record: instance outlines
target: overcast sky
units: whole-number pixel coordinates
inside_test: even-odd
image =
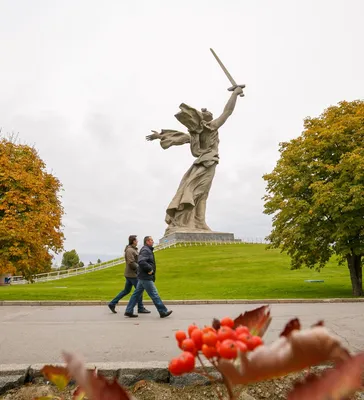
[[[208,201],[207,222],[214,231],[232,232],[239,238],[264,237],[270,232],[271,218],[262,214],[265,185],[261,175],[272,170],[278,158],[278,143],[301,135],[304,117],[318,115],[327,107],[341,101],[363,98],[364,88],[364,0],[254,0],[205,0],[164,1],[80,0],[0,0],[0,126],[4,132],[19,132],[20,141],[35,145],[47,166],[63,183],[62,201],[65,209],[64,226],[66,251],[75,248],[86,262],[93,257],[111,258],[121,252],[129,234],[153,235],[157,240],[163,236],[165,209],[173,196],[183,175],[193,161],[188,145],[163,150],[158,143],[144,141],[151,129],[184,129],[174,117],[181,101],[197,108],[206,107],[218,117],[228,99],[230,84],[209,51],[212,46],[238,83],[246,83],[245,98],[239,98],[234,114],[220,130],[220,160]]]

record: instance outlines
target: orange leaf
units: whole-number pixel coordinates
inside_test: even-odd
[[[257,348],[251,353],[249,358],[243,353],[240,354],[240,365],[236,367],[233,363],[222,359],[219,362],[218,369],[234,384],[244,384],[256,382],[286,375],[292,372],[296,372],[306,368],[320,364],[327,361],[341,362],[350,358],[348,351],[343,347],[338,339],[330,334],[325,327],[315,327],[307,330],[298,331],[294,329],[288,337],[283,336],[278,339],[269,346],[264,345]]]
[[[78,386],[73,393],[73,400],[83,400],[86,396],[86,391],[80,386]],[[97,372],[96,367],[91,373],[97,376]],[[87,371],[87,373],[90,373],[90,371]]]
[[[321,320],[316,323],[311,326],[313,327],[320,326],[324,326],[324,322],[325,321]]]
[[[248,311],[243,314],[240,314],[234,321],[234,328],[235,328],[241,325],[248,327],[252,335],[263,336],[271,321],[270,310],[269,305],[265,305],[251,311]]]
[[[96,375],[90,374],[92,395],[92,400],[130,400],[131,396],[119,385],[116,378],[111,382],[101,375]]]
[[[46,396],[38,397],[33,400],[62,400],[62,398],[57,396],[49,395]]]
[[[83,400],[85,398],[86,394],[85,390],[80,386],[78,386],[73,393],[73,395],[72,399],[75,400]]]
[[[300,330],[301,328],[300,322],[298,318],[297,318],[290,320],[286,325],[280,336],[289,336],[293,330]]]
[[[87,371],[82,359],[76,355],[68,353],[64,353],[64,358],[71,375],[84,390],[87,397],[93,400],[131,400],[132,398],[118,383],[115,378],[111,383],[104,377],[95,373],[95,371]]]
[[[88,387],[89,384],[88,379],[88,372],[85,367],[83,360],[79,356],[69,353],[63,352],[63,356],[67,364],[68,369],[71,376],[75,379],[79,386],[80,386],[85,390],[86,394],[90,394],[90,390]]]
[[[320,400],[325,399],[336,400],[340,400],[348,398],[361,388],[361,378],[364,368],[364,353],[361,353],[343,362],[335,368],[326,371],[320,376],[310,375],[302,382],[297,383],[292,391],[288,396],[287,400]]]
[[[53,383],[61,390],[63,390],[68,384],[70,380],[70,377],[67,368],[58,366],[47,365],[42,368],[41,372],[45,377],[45,378]]]

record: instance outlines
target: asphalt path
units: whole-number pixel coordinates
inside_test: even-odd
[[[0,306],[0,365],[17,364],[53,363],[62,362],[61,355],[62,350],[75,351],[84,355],[87,362],[103,363],[118,362],[166,362],[179,353],[174,337],[175,330],[185,329],[194,322],[201,326],[210,325],[214,317],[221,318],[225,316],[235,317],[245,311],[258,307],[259,304],[202,304],[200,305],[174,305],[168,306],[174,313],[169,317],[162,320],[153,305],[147,306],[153,313],[133,319],[123,317],[124,307],[117,308],[118,314],[112,314],[106,306]],[[327,303],[307,304],[294,303],[296,304],[271,304],[273,320],[265,338],[266,343],[276,339],[285,324],[290,318],[299,317],[304,328],[308,327],[319,320],[323,319],[327,327],[342,339],[353,352],[364,350],[364,303]]]

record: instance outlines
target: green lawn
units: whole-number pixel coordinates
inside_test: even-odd
[[[300,270],[290,270],[290,261],[288,256],[280,254],[278,250],[267,250],[265,245],[236,244],[230,245],[181,247],[156,252],[157,266],[157,287],[163,299],[264,299],[287,298],[328,298],[351,297],[351,285],[347,267],[338,265],[333,260],[320,272],[304,268]],[[46,283],[0,287],[0,300],[110,300],[122,289],[124,282],[123,273],[124,265],[114,267],[96,272]],[[306,279],[323,279],[325,283],[305,283]]]

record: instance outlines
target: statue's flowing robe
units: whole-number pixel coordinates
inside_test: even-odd
[[[211,231],[205,222],[206,206],[206,202],[211,186],[214,177],[216,166],[219,162],[218,149],[219,140],[218,135],[218,131],[211,128],[209,123],[204,121],[200,112],[182,103],[180,106],[181,111],[175,115],[178,120],[188,128],[188,134],[173,130],[162,130],[160,143],[163,149],[167,149],[172,146],[190,143],[191,153],[196,159],[192,165],[184,175],[176,193],[169,205],[166,211],[166,222],[168,226],[166,234],[179,231]]]

